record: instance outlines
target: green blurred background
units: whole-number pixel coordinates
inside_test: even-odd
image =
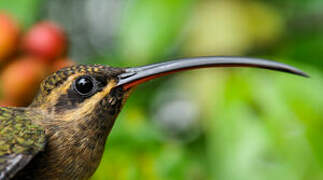
[[[252,69],[206,69],[182,73],[155,80],[138,87],[128,101],[115,124],[106,145],[106,150],[100,166],[92,178],[93,180],[110,179],[122,180],[133,179],[207,179],[240,180],[279,179],[290,180],[307,179],[316,180],[323,179],[323,48],[323,0],[317,0],[87,0],[0,0],[0,9],[12,13],[26,29],[38,21],[48,19],[60,24],[66,31],[69,39],[69,56],[79,63],[97,63],[118,66],[129,66],[142,65],[174,58],[211,55],[231,55],[261,57],[290,64],[302,69],[312,76],[308,79],[282,73]]]

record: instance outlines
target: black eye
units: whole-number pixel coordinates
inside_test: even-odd
[[[89,76],[83,76],[76,79],[76,81],[74,83],[74,88],[80,95],[87,96],[92,95],[95,91],[95,86],[94,79]]]

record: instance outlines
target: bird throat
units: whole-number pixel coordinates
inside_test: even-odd
[[[80,112],[81,107],[67,111],[60,116],[56,116],[52,119],[50,115],[46,117],[49,118],[36,122],[40,125],[44,127],[48,140],[48,142],[44,152],[40,152],[32,161],[17,177],[30,177],[30,179],[87,179],[91,177],[99,165],[104,149],[106,140],[112,128],[116,118],[130,92],[126,92],[122,89],[114,89],[105,97],[99,100],[95,106],[86,106],[89,107],[96,107],[92,109],[84,109]],[[48,115],[52,114],[52,112],[46,112]],[[51,111],[55,111],[55,109],[51,109]]]

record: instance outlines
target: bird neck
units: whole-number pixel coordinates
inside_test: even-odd
[[[116,118],[121,108],[121,100],[120,102],[119,107],[109,107],[110,111],[99,106],[92,111],[81,115],[82,114],[73,113],[69,114],[67,113],[63,116],[46,111],[42,112],[43,118],[36,120],[36,123],[44,127],[47,138],[47,145],[44,153],[41,154],[39,158],[38,163],[42,164],[38,175],[47,179],[50,177],[55,177],[60,173],[63,179],[85,179],[90,177],[94,173],[100,162],[104,149],[106,140],[112,128]],[[70,116],[68,120],[66,120],[66,116]]]
[[[36,176],[46,179],[56,178],[61,179],[87,179],[94,173],[100,162],[103,153],[106,140],[121,109],[129,93],[114,91],[96,103],[68,108],[62,103],[62,107],[56,105],[58,103],[36,103],[29,107],[33,112],[36,111],[43,115],[34,122],[44,127],[47,138],[47,145],[44,152],[40,153],[38,157],[33,164],[36,164],[32,171],[36,173]]]

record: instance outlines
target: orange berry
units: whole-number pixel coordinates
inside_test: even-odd
[[[12,54],[15,50],[18,42],[19,34],[19,28],[17,24],[10,16],[3,13],[0,13],[0,61],[2,61]]]
[[[70,59],[65,57],[66,58],[62,58],[55,60],[51,66],[51,71],[54,72],[55,72],[62,68],[72,66],[76,64],[76,62],[74,62],[74,61]]]
[[[18,104],[10,100],[5,99],[1,99],[0,102],[0,107],[15,107],[20,106]]]
[[[3,98],[16,102],[20,104],[26,105],[31,102],[31,101],[37,92],[41,81],[47,74],[47,69],[45,64],[38,59],[34,57],[24,57],[16,59],[12,62],[6,67],[4,68],[0,78],[2,85]]]

